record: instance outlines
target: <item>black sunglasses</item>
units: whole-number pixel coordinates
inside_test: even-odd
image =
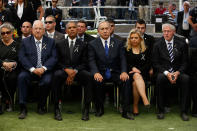
[[[1,36],[2,35],[8,34],[7,35],[11,33],[11,31],[7,31],[5,32],[1,32]]]
[[[54,22],[52,21],[45,21],[45,24],[49,23],[47,24],[52,24]]]

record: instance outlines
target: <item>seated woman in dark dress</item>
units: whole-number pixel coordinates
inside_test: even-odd
[[[149,71],[151,66],[150,59],[150,54],[148,50],[145,45],[143,38],[141,36],[139,31],[135,29],[132,29],[129,34],[126,45],[126,55],[128,70],[130,78],[132,82],[133,92],[133,113],[134,115],[138,115],[139,112],[138,107],[138,103],[141,95],[142,100],[146,108],[150,107],[150,104],[147,98],[145,90],[145,81],[149,76]]]
[[[14,41],[12,36],[13,36],[14,27],[9,23],[5,22],[4,24],[0,26],[0,33],[1,37],[0,44],[0,82],[0,91],[3,98],[1,101],[0,110],[0,114],[2,114],[3,113],[2,108],[2,101],[3,99],[3,103],[5,99],[6,106],[6,110],[8,111],[12,111],[12,106],[14,94],[16,90],[17,72],[18,72],[16,66],[17,68],[17,62],[18,60],[17,55],[18,57],[19,44]]]

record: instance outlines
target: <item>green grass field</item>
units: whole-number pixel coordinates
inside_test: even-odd
[[[144,110],[143,106],[140,106],[140,115],[134,118],[136,120],[128,120],[121,117],[119,112],[116,111],[116,108],[111,105],[105,106],[105,115],[99,118],[95,117],[93,113],[90,114],[90,120],[86,122],[81,120],[81,106],[79,102],[75,102],[73,103],[64,103],[62,111],[63,121],[58,121],[54,120],[53,106],[49,106],[49,112],[44,115],[40,115],[36,113],[36,104],[28,104],[28,115],[26,119],[22,120],[18,119],[19,110],[17,106],[14,112],[4,112],[4,114],[0,116],[0,131],[197,131],[197,118],[192,117],[190,116],[190,121],[182,121],[180,117],[178,106],[172,107],[171,112],[165,115],[165,120],[157,120],[155,112],[155,107],[153,106],[149,112]],[[72,114],[66,113],[70,110],[74,111]]]

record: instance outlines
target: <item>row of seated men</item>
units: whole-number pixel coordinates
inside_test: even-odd
[[[141,97],[146,108],[150,108],[150,104],[146,96],[145,89],[145,81],[149,78],[149,74],[155,74],[156,78],[156,87],[157,89],[159,113],[157,115],[158,119],[164,119],[164,100],[166,96],[164,93],[166,86],[177,85],[181,88],[181,119],[188,122],[189,118],[187,115],[189,96],[189,77],[186,71],[188,68],[188,51],[187,44],[179,38],[174,35],[175,31],[175,27],[170,24],[164,24],[162,28],[163,32],[163,37],[154,43],[151,39],[153,38],[144,33],[146,28],[144,20],[137,21],[136,28],[131,30],[125,43],[119,38],[113,34],[114,24],[107,21],[101,22],[98,27],[99,37],[94,39],[89,37],[89,41],[85,41],[85,34],[81,39],[80,35],[86,24],[83,22],[68,22],[66,26],[66,32],[68,36],[55,41],[61,34],[57,35],[56,31],[49,34],[49,27],[55,27],[55,17],[49,16],[45,19],[46,33],[45,32],[44,24],[38,20],[34,22],[31,35],[26,38],[22,39],[20,43],[16,42],[12,37],[14,28],[10,23],[4,23],[0,28],[2,38],[0,52],[2,69],[1,71],[2,85],[1,90],[8,89],[12,97],[15,90],[10,88],[17,87],[19,92],[19,99],[20,109],[19,119],[24,119],[27,115],[27,90],[31,80],[35,80],[39,81],[40,92],[39,90],[38,114],[44,114],[46,111],[46,99],[51,86],[55,97],[54,111],[56,120],[62,120],[62,116],[58,105],[61,98],[61,88],[64,83],[71,86],[75,79],[84,85],[85,98],[82,120],[89,121],[89,107],[94,95],[96,111],[95,116],[100,117],[104,114],[104,94],[103,83],[111,81],[119,85],[122,95],[122,109],[123,107],[122,117],[131,120],[135,119],[130,112],[130,102],[131,92],[133,92],[134,101],[132,113],[136,115],[139,113],[138,108],[138,102]],[[31,26],[27,21],[22,27],[23,31]],[[193,112],[193,116],[196,116],[196,106],[194,101]],[[50,38],[52,34],[54,39]]]

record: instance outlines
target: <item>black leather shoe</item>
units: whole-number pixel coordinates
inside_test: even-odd
[[[127,112],[123,112],[122,115],[122,117],[130,120],[134,120],[134,117],[130,114]]]
[[[97,110],[95,116],[97,117],[101,117],[104,113],[104,111],[100,111],[102,110],[98,111],[97,113]]]
[[[55,120],[62,121],[62,118],[61,113],[59,109],[56,109],[55,112],[55,118],[54,116]]]
[[[82,120],[87,121],[89,120],[89,113],[88,109],[85,109],[83,112],[82,116]]]
[[[38,114],[42,115],[46,113],[47,112],[45,107],[42,107],[38,108],[38,112],[37,110]]]
[[[192,117],[197,117],[197,113],[192,113]]]
[[[158,113],[157,115],[157,119],[164,119],[164,113]]]
[[[104,113],[104,107],[102,105],[100,108],[96,109],[95,117],[96,116],[97,117],[101,117]]]
[[[181,117],[183,121],[189,121],[189,118],[186,113],[181,113]]]
[[[21,119],[25,119],[27,115],[27,110],[26,109],[22,109],[20,113],[18,118]]]

